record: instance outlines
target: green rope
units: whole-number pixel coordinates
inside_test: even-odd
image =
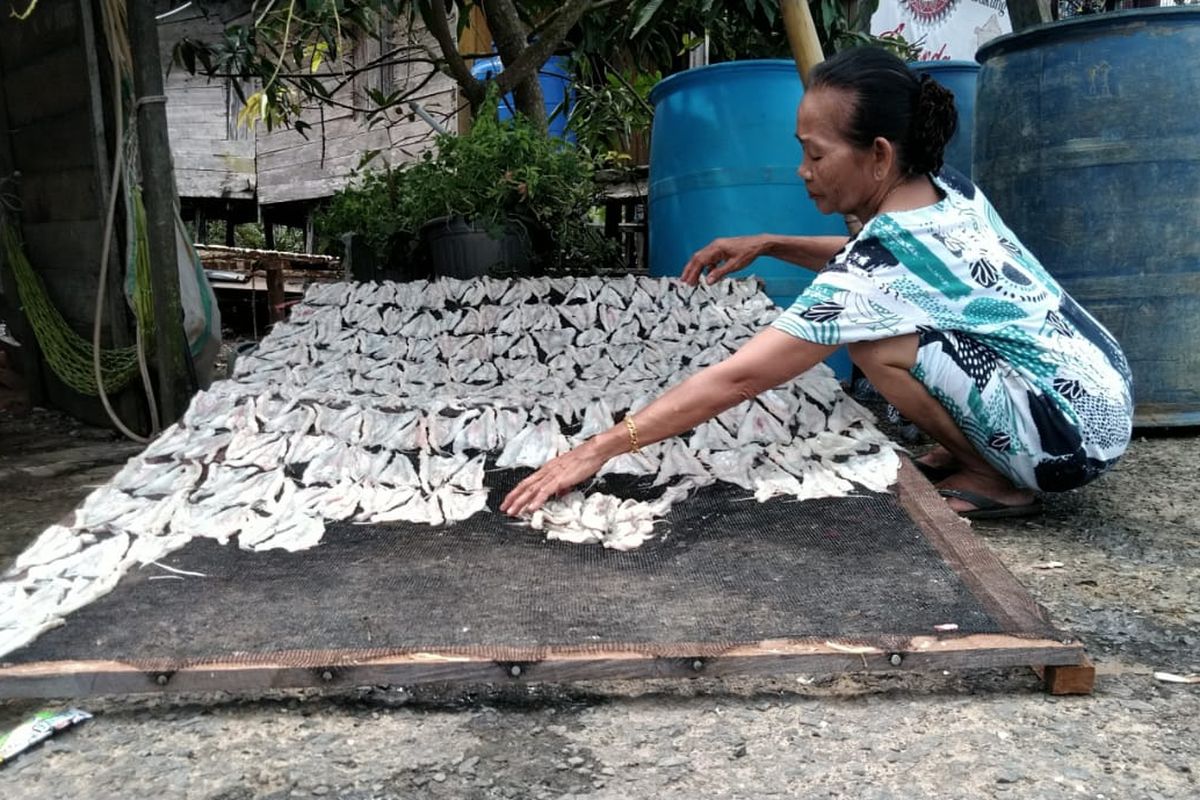
[[[73,330],[50,300],[42,282],[25,255],[18,233],[10,222],[3,221],[2,226],[4,253],[13,273],[24,315],[33,331],[46,362],[63,383],[83,395],[98,396],[99,390],[95,380],[93,344]],[[102,349],[100,353],[101,372],[106,391],[115,392],[126,386],[138,373],[138,359],[136,347]],[[148,251],[145,241],[145,226],[143,209],[137,244],[139,278],[144,268],[148,276]],[[150,341],[146,327],[141,323],[143,306],[150,305],[146,293],[139,291],[135,301],[135,313],[139,318],[144,341]],[[135,205],[141,209],[140,196]],[[148,278],[140,284],[148,286]]]
[[[133,234],[134,245],[132,258],[135,283],[132,299],[135,314],[144,342],[152,342],[154,324],[153,309],[153,298],[151,290],[151,260],[150,256],[147,218],[141,188],[135,185],[127,195],[127,199],[133,210],[134,229]]]

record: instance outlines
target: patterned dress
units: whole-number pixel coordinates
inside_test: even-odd
[[[946,167],[933,179],[945,198],[925,208],[877,215],[834,257],[805,292],[774,322],[774,327],[799,338],[830,346],[918,333],[919,354],[910,372],[940,401],[969,440],[988,461],[1020,487],[1059,492],[1080,486],[1109,470],[1124,451],[1130,438],[1133,408],[1130,369],[1114,337],[1068,295],[1002,221],[979,189],[955,170]]]

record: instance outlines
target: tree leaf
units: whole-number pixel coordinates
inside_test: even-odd
[[[326,42],[322,41],[305,47],[304,60],[309,62],[309,71],[314,74],[318,72],[329,50],[329,46]]]
[[[663,0],[650,0],[643,8],[638,17],[638,20],[630,34],[630,37],[636,37],[639,32],[649,23],[663,3]]]
[[[258,119],[263,116],[265,105],[265,100],[263,92],[259,91],[247,97],[243,106],[237,116],[237,122],[238,126],[253,130]]]
[[[770,25],[774,27],[778,18],[779,8],[776,0],[762,0],[761,5],[763,11],[767,18]]]

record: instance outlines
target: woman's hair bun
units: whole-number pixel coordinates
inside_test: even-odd
[[[901,169],[908,174],[923,174],[937,172],[942,166],[945,149],[957,128],[957,114],[953,93],[927,75],[917,73],[895,55],[879,47],[865,46],[848,49],[815,66],[810,75],[810,89],[833,88],[848,92],[854,99],[854,108],[844,134],[859,148],[869,148],[878,136],[896,144]]]
[[[906,153],[909,169],[913,174],[934,173],[942,168],[946,146],[957,131],[958,119],[954,96],[952,92],[927,74],[920,75],[917,103],[911,123],[909,139],[906,143]]]

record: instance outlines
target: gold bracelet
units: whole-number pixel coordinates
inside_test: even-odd
[[[629,433],[630,446],[631,452],[636,454],[640,452],[637,429],[636,425],[631,415],[627,415],[624,419],[625,424]]]

